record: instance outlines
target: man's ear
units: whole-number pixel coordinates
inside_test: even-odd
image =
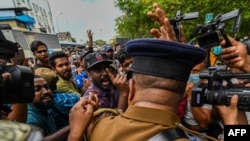
[[[53,67],[51,67],[54,72],[57,73],[55,68]]]
[[[133,104],[134,95],[135,91],[134,85],[134,81],[135,80],[131,79],[129,81],[129,91],[128,100],[128,104],[131,105]]]
[[[88,79],[91,81],[89,82],[93,82],[92,79],[91,75],[89,71],[86,71],[86,73],[88,77]]]
[[[91,77],[90,73],[88,72],[90,71],[86,71],[86,73],[89,79]]]

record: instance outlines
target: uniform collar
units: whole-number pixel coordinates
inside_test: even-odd
[[[175,122],[180,122],[179,116],[178,118],[177,114],[171,112],[167,112],[162,110],[150,108],[145,107],[141,107],[132,105],[130,105],[126,111],[122,116],[125,117],[141,121],[146,122],[154,123],[169,126],[175,126]]]

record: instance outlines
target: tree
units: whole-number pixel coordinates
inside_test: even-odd
[[[76,39],[75,38],[71,38],[71,39],[72,42],[76,42]]]
[[[100,40],[96,40],[95,43],[96,45],[101,46],[105,45],[106,43],[106,41]]]
[[[199,24],[204,24],[205,18],[206,13],[214,13],[214,17],[221,13],[223,14],[239,8],[242,13],[242,20],[240,30],[237,34],[238,37],[242,37],[248,33],[250,29],[249,22],[250,24],[250,2],[247,0],[238,1],[232,0],[223,1],[205,0],[196,0],[198,1],[190,0],[158,0],[158,4],[162,7],[165,7],[167,15],[170,19],[175,17],[177,10],[181,10],[183,14],[191,12],[199,12],[199,16],[198,19],[189,20],[185,21],[181,21],[181,23],[184,27],[187,37],[195,28]],[[147,12],[153,10],[152,5],[154,1],[152,0],[115,0],[114,2],[115,6],[119,8],[123,14],[123,15],[119,17],[115,20],[116,24],[116,31],[118,36],[127,37],[131,39],[136,38],[151,37],[150,30],[153,27],[158,27],[156,23],[151,19],[146,16]],[[226,30],[227,34],[233,36],[234,34],[232,31],[233,19],[225,22],[226,26]]]

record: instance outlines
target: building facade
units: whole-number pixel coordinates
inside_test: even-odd
[[[6,23],[10,24],[13,29],[24,30],[37,32],[41,32],[55,34],[55,30],[54,29],[52,15],[50,7],[48,0],[0,0],[0,24],[6,24]]]

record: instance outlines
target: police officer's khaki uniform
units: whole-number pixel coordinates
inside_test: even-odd
[[[91,133],[90,138],[91,141],[146,141],[152,137],[156,135],[162,131],[167,129],[170,127],[174,127],[176,122],[179,122],[179,118],[175,113],[167,112],[161,110],[143,107],[141,107],[130,105],[124,114],[117,116],[108,117],[101,120],[95,124]],[[187,141],[187,139],[178,139],[178,141]]]

